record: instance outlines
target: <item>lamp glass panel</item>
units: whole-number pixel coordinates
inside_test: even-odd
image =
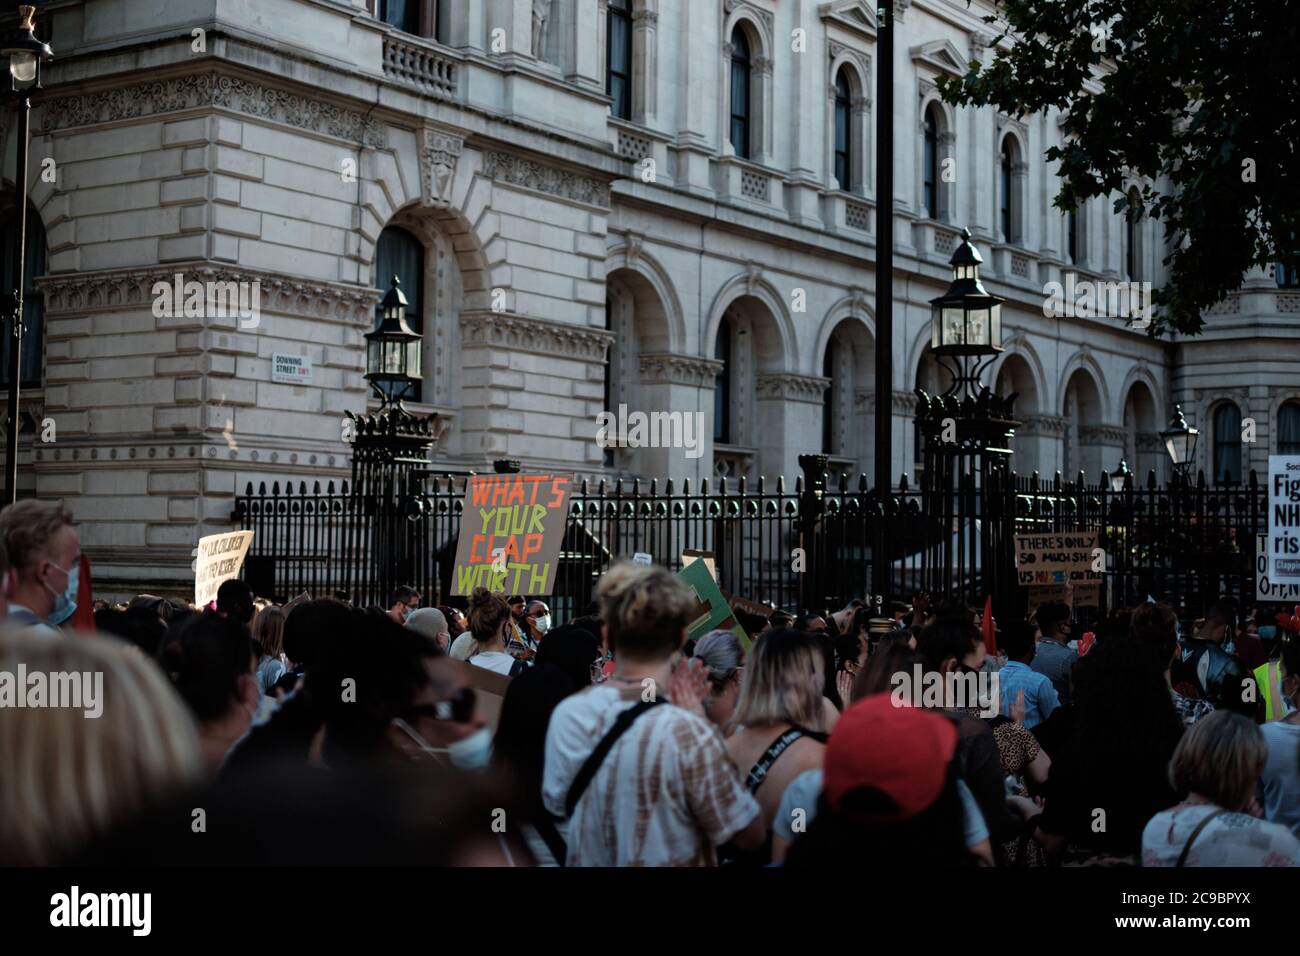
[[[1187,435],[1185,432],[1171,435],[1165,438],[1166,448],[1174,464],[1182,464],[1187,461]]]
[[[942,337],[944,345],[965,345],[965,310],[960,306],[953,307],[944,305],[942,322],[943,330]]]
[[[984,346],[989,344],[989,309],[984,307],[970,309],[967,313],[966,328],[966,339],[968,345]]]
[[[941,321],[941,308],[937,305],[933,305],[931,322],[932,328],[932,337],[931,348],[938,348],[941,344],[941,332],[942,328]]]
[[[422,378],[421,363],[421,339],[413,338],[406,343],[406,374],[411,378]]]
[[[370,374],[375,374],[382,371],[382,342],[371,338],[367,343],[367,372]]]
[[[1002,343],[1001,324],[1001,303],[994,303],[990,309],[990,345],[996,347],[1000,348]]]
[[[18,51],[10,54],[10,70],[14,80],[21,84],[27,84],[35,81],[36,69],[36,57],[34,53]]]

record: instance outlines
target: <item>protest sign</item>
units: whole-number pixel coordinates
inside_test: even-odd
[[[632,559],[634,563],[649,565],[653,564],[653,558],[651,554],[643,552],[635,552]]]
[[[1099,607],[1101,582],[1099,579],[1086,580],[1087,579],[1066,584],[1052,585],[1035,585],[1027,587],[1028,595],[1027,613],[1031,614],[1041,605],[1051,603],[1064,603],[1072,607]]]
[[[254,533],[249,530],[212,535],[200,538],[196,551],[195,574],[195,605],[200,608],[214,600],[221,584],[238,576],[249,549]]]
[[[729,630],[736,634],[745,649],[749,649],[750,643],[748,635],[737,621],[731,608],[703,560],[699,560],[685,566],[677,575],[694,593],[699,604],[696,614],[688,624],[687,639],[696,640],[715,629]]]
[[[1069,581],[1079,582],[1095,576],[1093,569],[1098,554],[1098,531],[1087,532],[1016,535],[1015,542],[1018,583],[1024,586],[1063,584]]]
[[[1268,580],[1273,584],[1300,584],[1300,455],[1269,455],[1269,499],[1267,529]]]
[[[512,678],[487,669],[447,657],[442,659],[446,665],[460,671],[467,683],[475,692],[476,707],[474,716],[482,721],[495,733],[503,700]]]
[[[1256,580],[1256,597],[1258,601],[1291,603],[1300,600],[1300,583],[1274,583],[1268,575],[1268,547],[1269,535],[1265,533],[1256,534],[1255,562]]]
[[[493,591],[549,597],[556,578],[556,567],[567,522],[567,503],[571,482],[570,476],[504,474],[469,477],[467,484],[453,576],[452,596],[468,596],[479,585]]]
[[[708,567],[709,573],[715,582],[717,581],[717,575],[716,564],[713,552],[691,549],[682,550],[681,559],[683,568],[697,561],[701,561]]]

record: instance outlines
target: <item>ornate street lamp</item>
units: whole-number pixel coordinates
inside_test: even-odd
[[[405,310],[408,302],[400,287],[400,279],[394,275],[390,288],[381,304],[382,320],[378,328],[364,336],[367,342],[367,366],[366,377],[385,406],[390,404],[401,405],[401,401],[421,379],[421,336],[410,328],[406,321]]]
[[[1123,491],[1127,481],[1132,475],[1125,459],[1121,459],[1118,467],[1109,477],[1110,488],[1113,492],[1118,493]]]
[[[1199,433],[1198,429],[1189,427],[1181,410],[1181,405],[1176,405],[1169,428],[1159,434],[1172,461],[1176,475],[1185,478],[1190,477],[1190,470],[1194,461]]]
[[[979,269],[983,259],[971,242],[971,232],[963,228],[961,239],[950,259],[953,270],[953,279],[947,292],[942,296],[931,300],[932,320],[931,350],[938,358],[952,360],[953,385],[944,395],[956,395],[959,390],[972,397],[980,391],[980,375],[997,354],[1002,351],[1001,308],[1006,299],[986,292],[980,280]]]
[[[6,293],[5,310],[8,316],[10,336],[8,368],[9,386],[7,406],[5,504],[17,501],[17,483],[20,381],[23,328],[23,293],[28,192],[27,173],[30,139],[29,118],[32,92],[40,89],[41,64],[53,59],[51,47],[34,36],[35,5],[20,5],[20,22],[16,33],[0,52],[9,61],[10,91],[18,100],[18,137],[16,145],[15,205],[16,227],[12,291]]]

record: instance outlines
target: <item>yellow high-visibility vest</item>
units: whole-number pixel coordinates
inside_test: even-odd
[[[1286,715],[1282,702],[1280,663],[1276,661],[1271,661],[1254,669],[1256,685],[1261,691],[1265,704],[1265,722],[1277,720]]]

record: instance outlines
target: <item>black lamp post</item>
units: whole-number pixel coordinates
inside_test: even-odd
[[[406,323],[405,310],[408,302],[400,287],[400,279],[394,275],[390,288],[381,304],[383,318],[378,328],[364,336],[367,342],[367,378],[385,406],[392,404],[400,407],[402,400],[422,378],[421,365],[422,338]]]
[[[1112,492],[1118,493],[1123,491],[1128,480],[1132,474],[1125,459],[1121,459],[1118,467],[1109,477],[1109,481]]]
[[[16,146],[15,206],[16,226],[13,265],[13,289],[5,296],[10,333],[8,365],[9,386],[7,408],[5,502],[12,505],[17,499],[19,408],[22,341],[23,335],[23,294],[28,186],[27,172],[30,137],[29,119],[32,92],[40,89],[41,64],[54,59],[50,47],[34,36],[35,6],[23,5],[19,7],[21,19],[16,35],[0,52],[8,60],[11,88],[18,101],[18,138]]]
[[[1169,428],[1159,433],[1172,462],[1176,476],[1185,479],[1190,478],[1190,470],[1194,462],[1199,433],[1198,429],[1189,427],[1181,410],[1181,405],[1176,405]]]
[[[964,591],[972,604],[993,596],[996,614],[1007,614],[1015,597],[1015,563],[1012,537],[999,533],[1000,519],[1014,508],[1015,496],[1010,481],[1010,442],[1018,423],[1012,417],[1016,395],[998,396],[979,381],[982,374],[1002,350],[1001,308],[1005,300],[984,290],[978,273],[982,258],[970,241],[970,231],[965,229],[950,259],[954,275],[947,292],[931,301],[932,317],[931,351],[953,377],[952,385],[940,396],[917,389],[916,425],[924,437],[922,489],[928,501],[924,514],[935,516],[926,539],[929,590],[950,593]]]

